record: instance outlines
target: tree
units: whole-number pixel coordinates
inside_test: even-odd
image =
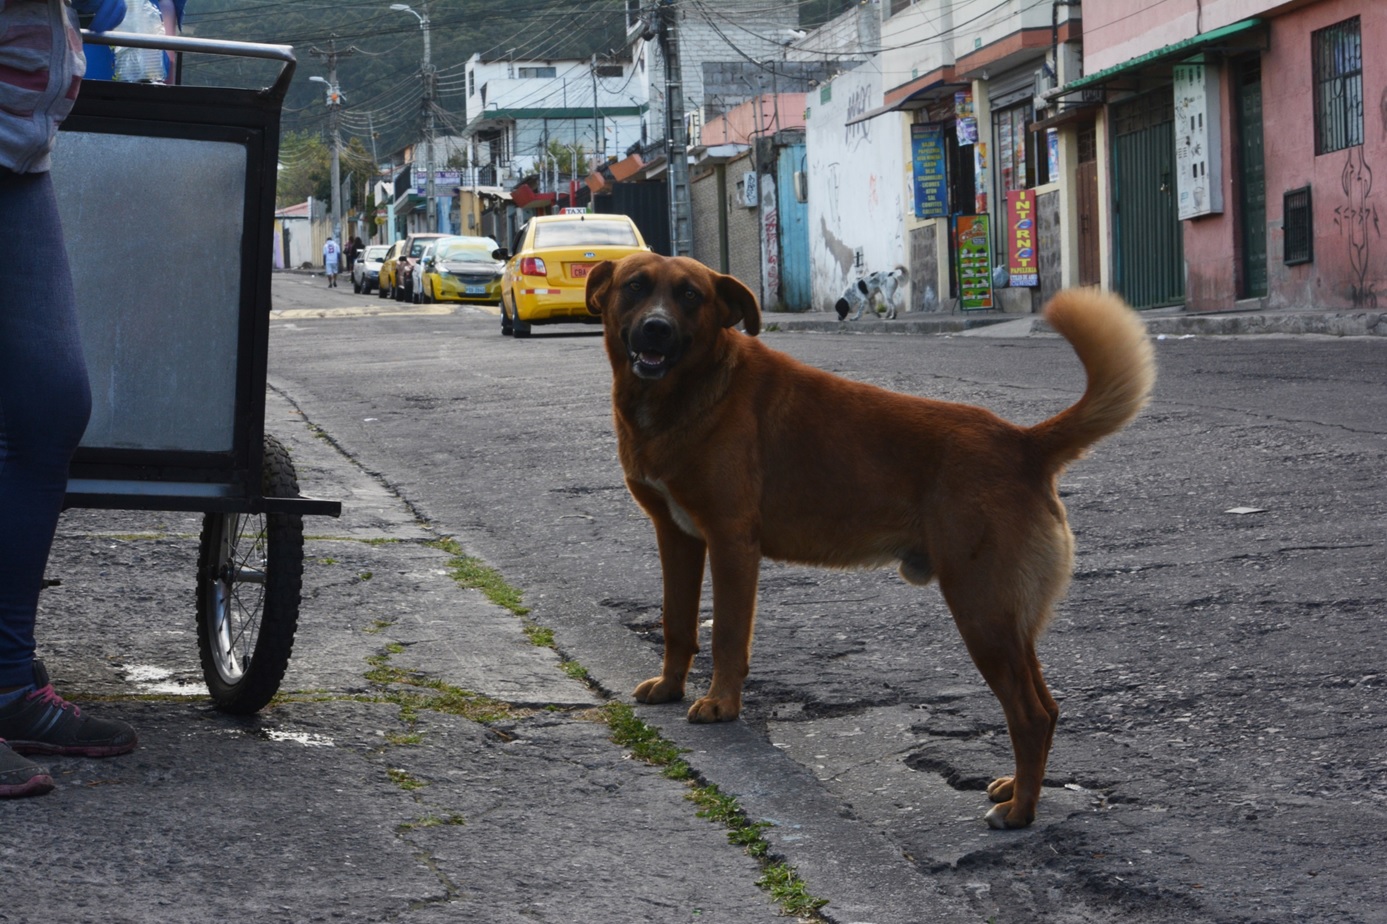
[[[555,139],[549,142],[547,149],[548,155],[557,160],[560,174],[572,177],[586,176],[590,171],[589,161],[582,145],[577,145],[576,149],[566,145]]]
[[[331,146],[314,132],[290,133],[283,136],[281,142],[276,200],[277,206],[281,208],[303,202],[311,196],[325,202],[331,202]],[[341,176],[353,174],[358,178],[375,177],[377,166],[359,138],[352,138],[339,153]],[[344,212],[351,203],[343,202]]]
[[[329,148],[315,132],[289,132],[281,138],[276,199],[277,206],[281,208],[303,202],[311,196],[326,200],[330,199],[331,153]]]

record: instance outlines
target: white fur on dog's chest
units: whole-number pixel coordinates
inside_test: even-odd
[[[667,487],[662,481],[655,479],[643,479],[644,483],[656,491],[662,496],[675,523],[686,533],[697,538],[703,539],[704,537],[686,510],[677,503],[670,493]]]

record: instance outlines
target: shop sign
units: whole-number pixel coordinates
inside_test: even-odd
[[[941,218],[947,216],[947,192],[943,127],[936,124],[911,124],[912,166],[914,184],[915,216],[920,219]]]
[[[955,220],[955,246],[961,305],[962,310],[989,310],[993,308],[993,298],[991,280],[991,260],[989,216],[985,214],[957,216]]]
[[[1035,194],[1033,190],[1012,190],[1007,192],[1007,225],[1008,257],[1007,266],[1011,285],[1021,287],[1038,287],[1037,240],[1035,210]]]

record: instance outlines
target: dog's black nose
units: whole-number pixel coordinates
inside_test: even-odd
[[[657,315],[653,315],[643,320],[639,327],[639,340],[647,349],[657,349],[666,348],[673,343],[675,337],[674,326],[665,318]]]

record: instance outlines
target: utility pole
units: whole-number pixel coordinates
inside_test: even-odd
[[[331,223],[333,235],[341,241],[342,231],[340,156],[341,149],[340,118],[342,97],[336,71],[338,58],[351,56],[357,50],[353,47],[339,53],[335,47],[335,35],[331,35],[327,52],[315,47],[309,49],[310,56],[327,58],[328,78],[310,77],[310,81],[326,83],[331,137]]]
[[[687,143],[684,124],[684,103],[682,93],[682,77],[678,30],[678,12],[676,0],[661,0],[659,11],[659,39],[666,65],[666,128],[668,191],[670,218],[671,255],[688,256],[691,252],[691,217],[687,157]]]
[[[597,169],[600,164],[605,163],[604,137],[601,128],[599,112],[597,75],[597,57],[594,52],[591,59],[591,68],[593,92],[594,169]]]
[[[423,39],[423,57],[421,71],[423,82],[423,102],[425,118],[425,143],[423,161],[423,169],[425,173],[426,223],[428,232],[437,232],[436,195],[436,181],[433,161],[435,132],[434,82],[435,76],[431,58],[431,39],[428,0],[422,0],[423,11],[422,15],[406,3],[391,3],[390,10],[411,12],[420,22]]]

